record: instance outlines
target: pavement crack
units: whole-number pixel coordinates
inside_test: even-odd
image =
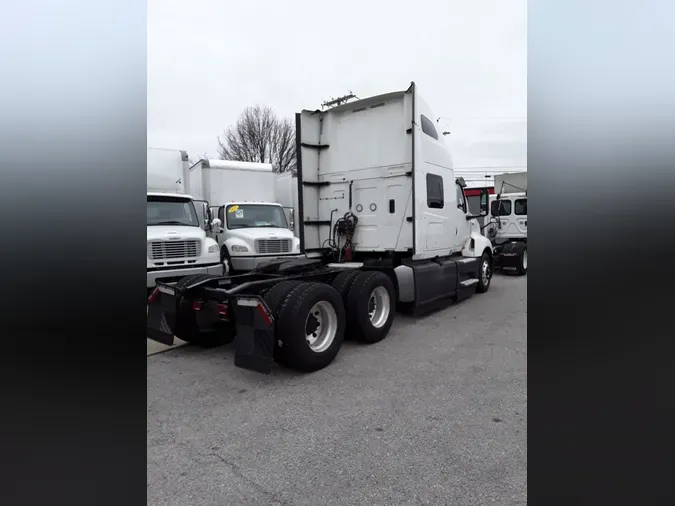
[[[281,499],[258,483],[245,475],[239,466],[217,453],[210,453],[209,455],[217,458],[220,460],[230,468],[233,475],[245,482],[277,504],[277,503],[281,506],[291,506],[291,504]]]

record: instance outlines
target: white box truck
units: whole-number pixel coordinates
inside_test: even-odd
[[[189,166],[188,154],[184,151],[166,149],[148,148],[147,153],[147,286],[148,290],[155,287],[157,280],[168,281],[195,274],[222,275],[223,270],[217,242],[207,237],[206,230],[219,223],[211,223],[205,211],[208,206],[196,205],[192,197],[184,192]]]
[[[237,273],[250,271],[267,262],[300,255],[300,242],[290,229],[283,207],[277,203],[275,192],[275,175],[271,164],[208,159],[202,159],[189,168],[188,180],[188,191],[196,197],[209,202],[212,214],[220,220],[221,226],[213,229],[214,237],[219,246],[220,259],[228,273]]]
[[[365,344],[379,343],[387,336],[398,308],[420,313],[488,291],[492,277],[493,253],[492,244],[481,232],[475,216],[468,212],[463,180],[455,176],[450,153],[435,125],[435,115],[412,83],[408,89],[355,101],[322,111],[306,110],[296,115],[296,138],[299,196],[298,228],[306,257],[270,264],[250,274],[225,278],[186,278],[174,285],[161,283],[156,291],[159,295],[148,311],[148,337],[170,345],[175,336],[197,344],[208,336],[219,335],[223,342],[234,338],[236,366],[269,374],[273,361],[305,371],[314,371],[329,365],[337,355],[347,335]],[[480,216],[488,215],[488,191],[483,189],[480,196]],[[418,346],[425,346],[421,335]]]

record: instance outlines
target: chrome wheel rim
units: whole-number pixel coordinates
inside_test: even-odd
[[[323,352],[330,347],[334,340],[337,333],[337,327],[338,321],[337,314],[333,305],[326,301],[320,301],[315,304],[309,312],[305,322],[306,338],[308,344],[311,350],[317,353]]]
[[[368,311],[370,322],[374,327],[379,328],[385,324],[389,316],[391,309],[391,302],[389,294],[385,287],[379,286],[374,289],[369,298],[368,305]]]
[[[483,285],[485,286],[489,283],[490,277],[490,267],[488,259],[484,259],[481,268],[481,276]]]

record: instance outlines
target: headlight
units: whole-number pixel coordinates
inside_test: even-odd
[[[208,251],[208,253],[216,253],[219,251],[219,247],[218,244],[214,244],[214,245],[209,246]]]
[[[246,246],[234,245],[231,248],[232,252],[242,253],[245,252],[249,251],[247,247]]]

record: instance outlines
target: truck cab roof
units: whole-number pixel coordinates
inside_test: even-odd
[[[192,196],[186,194],[166,192],[150,192],[150,191],[146,193],[148,197],[159,197],[178,198],[182,198],[187,199],[194,200]]]
[[[226,206],[235,205],[260,205],[277,206],[281,206],[281,204],[275,202],[257,201],[233,201],[225,204]]]
[[[490,200],[496,200],[498,196],[500,199],[504,199],[508,198],[510,199],[523,198],[527,198],[527,193],[525,192],[503,192],[505,193],[495,194],[491,194],[490,196]]]

